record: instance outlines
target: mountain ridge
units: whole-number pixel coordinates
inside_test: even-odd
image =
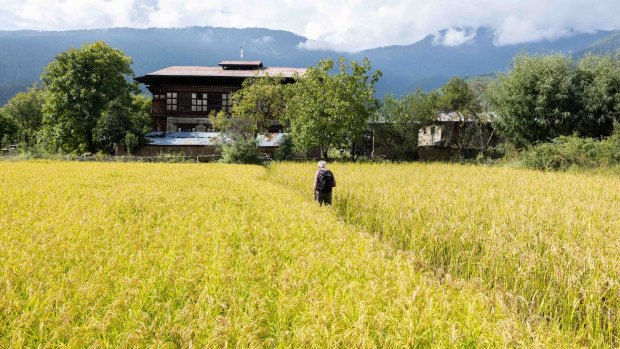
[[[391,45],[351,53],[329,50],[311,50],[301,47],[308,39],[300,35],[286,31],[261,28],[193,27],[183,28],[118,28],[60,31],[38,31],[34,30],[0,31],[0,104],[4,104],[9,96],[38,80],[42,69],[59,53],[73,47],[78,47],[87,42],[102,40],[132,57],[134,72],[140,75],[174,65],[216,65],[219,61],[234,59],[239,55],[241,44],[247,60],[260,59],[268,66],[304,67],[314,65],[321,59],[344,57],[348,59],[370,58],[373,69],[382,69],[383,77],[377,85],[377,93],[379,97],[387,93],[398,95],[418,88],[429,89],[437,88],[452,76],[471,76],[507,70],[515,55],[521,52],[537,53],[544,52],[581,53],[589,52],[604,53],[620,47],[620,32],[601,31],[588,34],[577,34],[568,38],[517,45],[495,46],[493,30],[486,28],[477,28],[472,39],[459,46],[443,46],[437,44],[437,37],[445,34],[445,30],[429,35],[417,42],[409,45]]]

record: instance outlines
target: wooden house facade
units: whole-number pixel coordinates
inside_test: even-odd
[[[209,117],[209,113],[230,110],[232,103],[232,94],[241,89],[243,81],[253,77],[276,76],[283,78],[285,82],[293,82],[296,75],[302,75],[306,72],[304,68],[265,67],[261,61],[224,61],[215,66],[173,66],[135,78],[140,83],[145,84],[153,96],[151,115],[153,122],[153,131],[150,143],[138,151],[146,155],[164,152],[178,152],[196,154],[213,154],[213,142],[200,141],[208,138],[212,139],[215,131]],[[282,125],[276,121],[270,126],[269,133],[278,134],[283,131]],[[267,148],[278,146],[273,141],[261,145]],[[263,138],[273,139],[274,135]]]

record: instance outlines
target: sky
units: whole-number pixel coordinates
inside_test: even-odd
[[[353,52],[365,49],[398,44],[405,45],[413,43],[434,34],[434,44],[449,46],[465,45],[476,37],[473,28],[488,27],[494,30],[496,46],[554,39],[599,30],[620,29],[620,0],[410,0],[406,1],[386,0],[222,0],[0,0],[0,30],[18,30],[22,29],[51,30],[86,29],[122,27],[171,27],[208,26],[241,28],[256,27],[290,31],[310,39],[302,45],[308,49],[330,49]]]

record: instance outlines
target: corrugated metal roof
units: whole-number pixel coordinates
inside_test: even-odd
[[[146,74],[144,77],[155,76],[174,76],[197,77],[240,77],[245,78],[249,77],[274,76],[281,76],[287,78],[292,78],[297,74],[302,75],[306,72],[305,68],[271,67],[261,68],[253,70],[228,70],[221,67],[191,66],[173,66],[158,71]]]
[[[257,140],[258,140],[261,147],[277,147],[283,139],[285,135],[284,133],[269,133],[265,134],[261,134],[257,136]]]
[[[188,145],[195,146],[202,146],[215,145],[220,135],[218,132],[174,132],[168,133],[154,132],[148,134],[147,137],[150,141],[150,145],[184,146]]]
[[[218,132],[172,132],[168,133],[158,132],[152,132],[147,135],[147,138],[151,141],[146,145],[171,146],[213,146],[217,144],[218,140],[223,140],[227,139],[224,135]],[[269,133],[258,135],[257,138],[261,147],[276,147],[285,135],[282,133]]]

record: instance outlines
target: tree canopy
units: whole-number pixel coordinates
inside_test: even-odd
[[[10,99],[1,109],[5,117],[11,119],[16,127],[16,136],[13,141],[21,143],[25,147],[36,145],[36,133],[40,128],[43,117],[43,112],[42,108],[45,101],[45,92],[35,85],[25,92],[19,93]]]
[[[520,147],[536,143],[549,141],[559,136],[576,134],[581,137],[603,137],[611,135],[613,122],[620,120],[620,57],[588,55],[578,61],[560,54],[537,56],[522,55],[515,58],[513,70],[501,76],[490,86],[488,93],[489,100],[497,115],[495,126],[507,140]]]
[[[309,68],[304,75],[297,78],[297,83],[287,86],[287,94],[288,98],[283,118],[290,126],[293,139],[298,148],[305,150],[315,148],[319,148],[323,156],[327,160],[329,149],[344,147],[352,149],[362,138],[372,114],[378,108],[379,103],[374,97],[374,87],[381,75],[380,71],[371,72],[370,62],[365,58],[361,63],[352,60],[349,65],[345,60],[341,58],[335,74],[329,74],[334,68],[334,62],[330,60],[322,60],[317,66]]]
[[[93,137],[93,130],[96,126],[99,119],[112,101],[118,101],[129,105],[131,101],[130,96],[138,92],[137,85],[129,80],[134,75],[131,66],[132,60],[121,51],[113,48],[102,42],[96,42],[91,44],[87,44],[78,49],[71,49],[57,55],[54,61],[47,66],[41,76],[47,95],[43,108],[46,138],[50,141],[48,150],[65,152],[80,151],[97,151],[97,145]]]
[[[284,87],[282,78],[277,76],[267,76],[247,79],[243,82],[241,89],[232,95],[232,107],[228,110],[223,110],[217,113],[214,117],[214,126],[218,129],[223,131],[230,137],[234,139],[240,139],[251,140],[255,139],[258,133],[266,132],[271,124],[282,117],[285,107]]]
[[[439,89],[440,95],[438,102],[438,107],[441,112],[446,113],[458,113],[463,118],[467,119],[476,118],[477,114],[481,112],[482,109],[473,90],[471,89],[469,85],[464,79],[455,76]]]
[[[2,109],[0,109],[0,147],[3,147],[12,143],[16,140],[16,136],[18,131],[18,127],[12,118],[7,117]]]

